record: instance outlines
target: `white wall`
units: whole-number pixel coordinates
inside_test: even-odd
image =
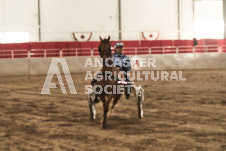
[[[123,39],[130,39],[128,40],[137,39],[142,39],[141,31],[159,31],[160,33],[159,39],[177,39],[178,19],[177,0],[126,0],[122,0],[122,27],[123,33],[122,35]],[[133,32],[125,32],[127,31],[135,31]]]
[[[194,6],[194,13],[195,11],[194,20],[194,36],[199,39],[223,39],[224,37],[224,25],[225,27],[223,16],[223,0],[210,0],[206,1],[195,1]]]
[[[29,75],[30,71],[30,59],[17,59],[13,58],[15,59],[0,59],[0,76],[7,76],[24,75]]]
[[[118,17],[118,0],[40,0],[41,14],[41,37],[42,41],[74,41],[72,33],[75,32],[94,32],[91,41],[99,40],[99,35],[107,36],[109,33],[111,36],[111,40],[118,40],[118,26],[119,22]],[[122,40],[136,40],[143,39],[141,33],[143,31],[160,31],[159,39],[178,39],[178,11],[177,7],[178,5],[177,0],[121,0],[122,17]],[[38,0],[0,0],[0,31],[28,31],[30,35],[30,41],[38,41]],[[192,0],[180,0],[181,14],[180,18],[181,20],[181,39],[189,39],[193,38],[193,17]]]
[[[194,38],[193,33],[193,14],[194,16],[193,11],[193,0],[180,0],[180,31],[181,31],[180,33],[181,39],[192,39]]]
[[[111,33],[111,40],[118,39],[118,17],[117,19],[118,12],[116,0],[41,0],[41,13],[42,41],[70,41],[74,40],[72,33],[75,32],[94,32],[93,36],[92,36],[91,40],[99,40],[99,34],[103,35],[103,32],[115,31],[115,33]]]
[[[37,0],[0,0],[0,32],[29,32],[29,37],[30,41],[38,41],[38,5]]]

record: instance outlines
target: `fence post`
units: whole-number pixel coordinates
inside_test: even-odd
[[[11,57],[14,58],[14,50],[12,50],[11,53]]]
[[[219,50],[218,50],[221,54],[222,50],[222,46],[218,46],[218,47]]]
[[[93,56],[93,49],[91,49],[91,56]]]
[[[29,59],[31,55],[30,54],[30,50],[28,50],[28,57]]]
[[[151,53],[151,46],[149,49],[149,56]]]
[[[64,56],[62,55],[63,51],[62,53],[63,49],[60,49],[60,57]]]

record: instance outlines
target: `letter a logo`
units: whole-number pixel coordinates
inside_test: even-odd
[[[73,81],[65,58],[52,58],[52,59],[47,75],[42,89],[41,94],[51,94],[50,92],[50,88],[57,88],[55,83],[51,83],[51,81],[54,75],[56,74],[61,88],[63,94],[67,94],[59,69],[57,63],[60,63],[62,67],[67,83],[71,94],[77,94],[76,89],[75,89]]]

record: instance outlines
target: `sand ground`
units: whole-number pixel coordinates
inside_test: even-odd
[[[42,95],[41,90],[46,76],[34,76],[0,77],[0,151],[9,150],[22,150],[26,151],[37,150],[52,150],[56,151],[63,150],[120,150],[149,150],[165,150],[186,151],[184,150],[217,151],[226,150],[226,70],[185,70],[182,75],[188,80],[184,81],[136,81],[137,85],[141,84],[145,90],[144,119],[138,119],[136,102],[133,98],[126,100],[124,95],[115,108],[115,112],[107,122],[108,126],[106,130],[101,129],[100,121],[102,116],[102,103],[96,104],[97,112],[97,120],[91,121],[89,117],[88,104],[85,93],[85,85],[91,82],[84,80],[85,74],[76,74],[72,76],[78,95],[67,94],[63,95],[55,76],[53,80],[57,85],[58,89],[51,89],[51,95]],[[68,94],[69,90],[64,79]]]

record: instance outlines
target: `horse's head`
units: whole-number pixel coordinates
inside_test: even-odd
[[[100,37],[101,42],[98,48],[100,55],[101,58],[105,59],[111,57],[112,57],[111,49],[111,45],[109,39],[110,41],[110,36],[106,39],[107,38],[103,39]]]

